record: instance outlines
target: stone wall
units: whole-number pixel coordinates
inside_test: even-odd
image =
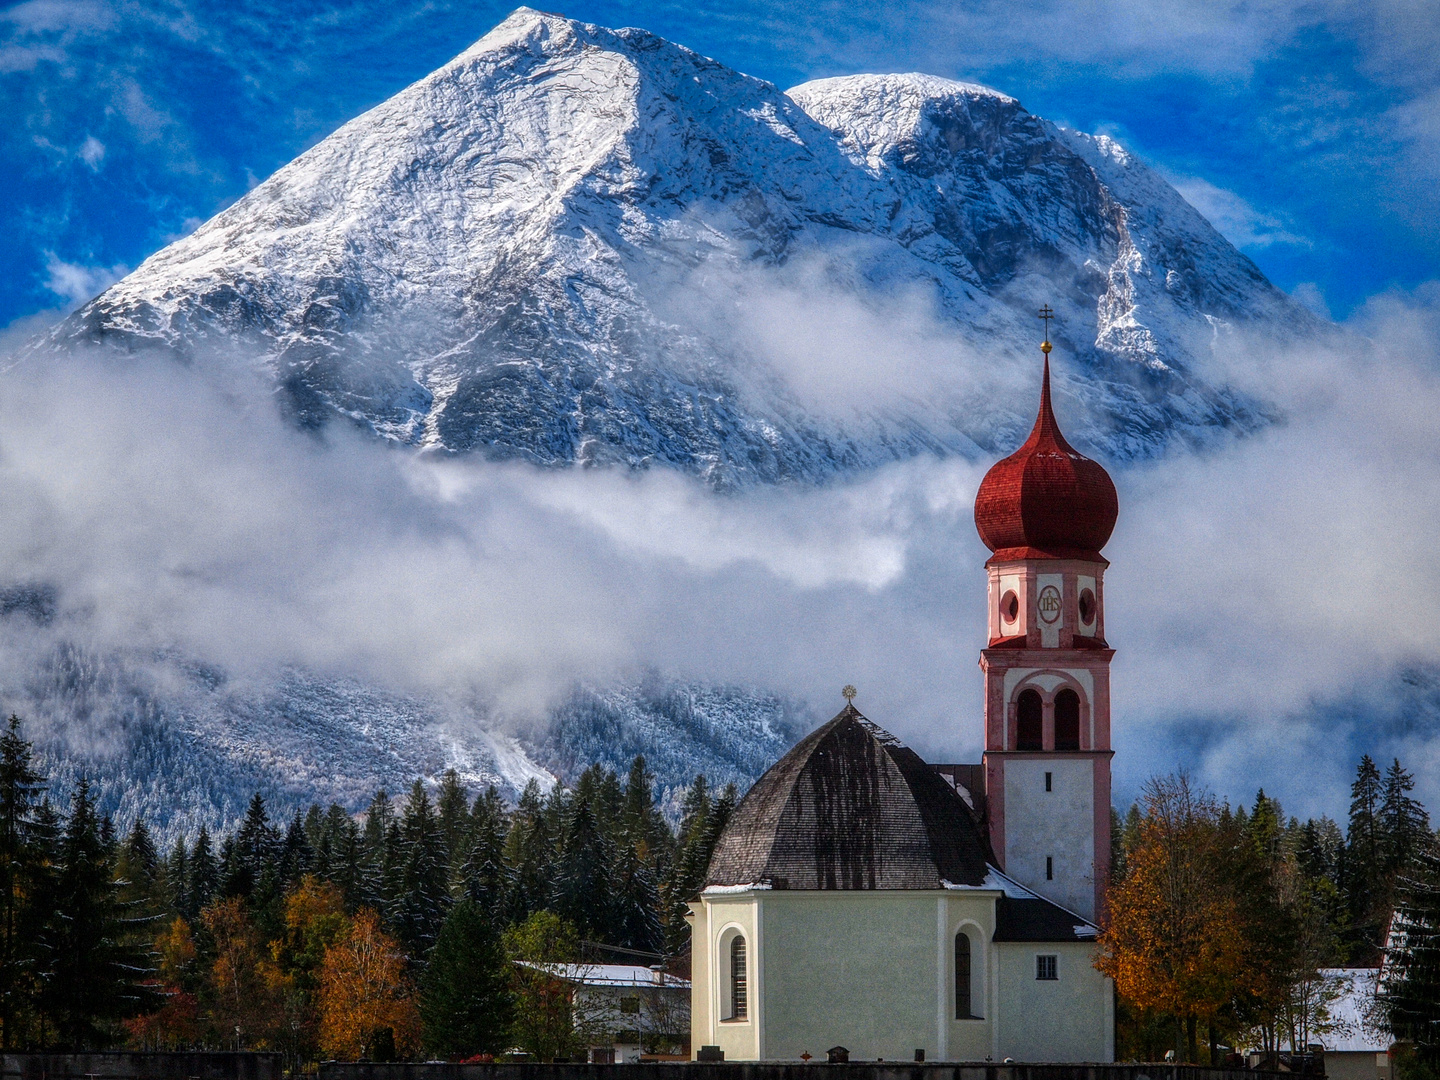
[[[1279,1080],[1280,1074],[1250,1070],[1145,1064],[1045,1064],[860,1062],[833,1065],[818,1063],[649,1063],[614,1065],[563,1064],[391,1064],[322,1062],[318,1080]]]
[[[0,1080],[177,1080],[283,1080],[283,1056],[277,1053],[227,1052],[202,1052],[154,1053],[117,1051],[71,1054],[5,1054],[0,1057]]]

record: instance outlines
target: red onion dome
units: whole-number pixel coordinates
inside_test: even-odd
[[[1029,438],[1015,453],[995,464],[982,480],[975,502],[976,527],[983,542],[994,554],[991,561],[1044,558],[1103,561],[1100,550],[1110,537],[1118,516],[1118,497],[1113,483],[1103,466],[1077,452],[1064,438],[1053,415],[1047,350],[1039,414]]]

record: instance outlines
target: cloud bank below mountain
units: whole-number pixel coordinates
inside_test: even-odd
[[[243,678],[261,679],[285,664],[415,692],[484,701],[489,720],[524,732],[579,679],[601,682],[652,668],[687,679],[763,687],[810,700],[822,715],[845,681],[857,684],[866,713],[932,758],[971,759],[979,752],[980,679],[973,665],[983,636],[984,555],[969,514],[983,465],[921,457],[820,488],[769,488],[722,494],[671,470],[546,469],[402,451],[332,426],[322,438],[299,433],[280,420],[268,390],[229,367],[127,359],[96,351],[10,369],[0,410],[0,559],[7,580],[55,585],[58,615],[48,628],[9,626],[4,667],[12,692],[36,639],[60,633],[95,649],[180,649]],[[1236,341],[1229,372],[1238,385],[1279,403],[1286,420],[1267,431],[1198,453],[1114,470],[1122,501],[1107,589],[1114,646],[1117,797],[1126,798],[1149,773],[1186,765],[1229,797],[1248,799],[1261,784],[1294,811],[1343,813],[1349,772],[1358,753],[1398,754],[1421,774],[1421,793],[1440,797],[1435,732],[1422,723],[1375,725],[1399,672],[1432,670],[1440,656],[1440,568],[1432,557],[1435,522],[1440,521],[1440,288],[1372,300],[1329,350],[1296,354]]]

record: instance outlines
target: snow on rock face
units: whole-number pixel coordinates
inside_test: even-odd
[[[187,356],[258,355],[287,408],[307,426],[345,415],[389,438],[424,447],[522,457],[542,463],[667,463],[723,484],[811,480],[916,454],[994,452],[1028,422],[1034,396],[977,404],[958,395],[926,407],[904,399],[843,417],[812,407],[730,333],[705,283],[817,262],[856,305],[885,310],[899,289],[924,292],[946,327],[993,364],[1034,365],[1035,307],[1047,301],[1061,312],[1062,387],[1085,406],[1076,436],[1121,458],[1155,454],[1174,436],[1265,423],[1264,409],[1204,380],[1204,356],[1218,324],[1297,322],[1304,316],[1156,176],[1107,142],[1060,131],[996,91],[921,75],[858,76],[807,83],[788,94],[638,29],[613,31],[522,8],[456,59],[335,132],[188,237],[173,243],[60,326],[42,348],[95,339],[127,348],[167,347]]]

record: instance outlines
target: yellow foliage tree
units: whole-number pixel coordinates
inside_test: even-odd
[[[391,1045],[398,1056],[407,1056],[419,1048],[420,1018],[406,970],[406,959],[397,942],[382,931],[376,913],[364,908],[354,917],[347,936],[325,950],[319,981],[320,1041],[323,1050],[339,1059],[380,1058]]]
[[[1253,974],[1246,933],[1247,916],[1227,861],[1230,853],[1219,807],[1211,796],[1194,790],[1185,776],[1153,780],[1144,791],[1145,812],[1134,847],[1128,852],[1126,877],[1110,889],[1107,902],[1108,921],[1100,937],[1096,966],[1115,981],[1117,992],[1137,1009],[1168,1014],[1176,1018],[1176,1051],[1183,1060],[1196,1060],[1196,1021],[1212,1022],[1220,1011],[1250,989]]]
[[[209,1015],[222,1044],[234,1045],[238,1049],[271,1047],[281,1035],[279,1018],[283,1015],[279,974],[263,947],[259,934],[240,897],[214,902],[201,912],[201,921],[215,943],[215,958],[208,981]]]

